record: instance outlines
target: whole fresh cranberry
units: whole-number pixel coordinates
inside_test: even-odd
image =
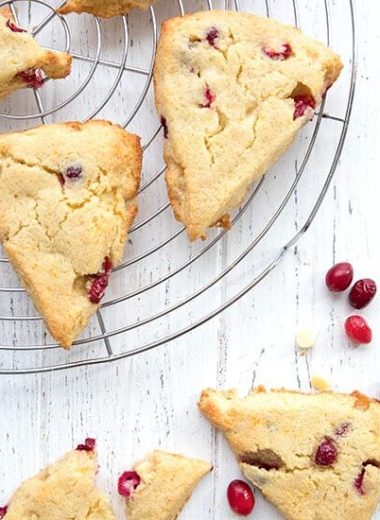
[[[109,283],[109,279],[112,271],[112,263],[110,259],[106,257],[103,262],[101,271],[95,275],[91,276],[89,282],[88,293],[88,297],[91,303],[97,304],[100,302],[104,295]]]
[[[316,101],[312,95],[307,95],[303,94],[301,95],[296,95],[294,98],[294,102],[295,104],[293,118],[295,120],[300,117],[304,116],[309,110],[312,115],[316,106]]]
[[[375,281],[371,279],[361,279],[356,282],[352,288],[349,294],[349,301],[352,307],[356,309],[361,309],[367,306],[372,300],[376,294],[377,288]]]
[[[342,262],[336,264],[327,271],[326,278],[326,284],[329,290],[333,292],[341,292],[345,290],[349,287],[352,282],[353,278],[353,268],[351,264],[347,262]]]
[[[79,444],[76,449],[78,451],[86,451],[90,452],[94,451],[96,443],[96,440],[92,438],[86,438],[84,444]]]
[[[213,27],[212,27],[207,31],[206,35],[206,39],[208,42],[210,46],[214,47],[216,46],[215,43],[219,36],[219,32],[217,28]]]
[[[364,480],[366,469],[363,467],[359,474],[357,476],[354,481],[354,486],[358,493],[363,496],[365,493],[363,487]]]
[[[119,477],[118,484],[118,493],[122,496],[128,498],[131,496],[134,491],[139,485],[141,481],[140,476],[134,471],[126,471]]]
[[[333,440],[327,437],[320,443],[317,449],[315,456],[315,460],[316,464],[323,466],[330,466],[336,461],[338,452],[337,453],[337,448]]]
[[[19,33],[23,33],[27,32],[27,31],[19,27],[13,22],[11,20],[7,20],[6,25],[12,32]]]
[[[274,60],[281,61],[287,60],[292,54],[292,48],[289,43],[285,43],[281,45],[281,47],[277,50],[269,47],[265,47],[262,49],[265,54],[270,58]]]
[[[252,490],[249,485],[245,482],[241,480],[233,480],[229,485],[227,489],[227,496],[229,504],[232,510],[236,513],[243,516],[248,516],[252,511],[255,505],[255,499]]]
[[[37,89],[42,87],[44,82],[41,70],[39,69],[28,69],[17,74],[17,77],[24,81],[29,88],[33,88]]]
[[[4,517],[6,514],[8,509],[7,506],[2,506],[4,507],[0,507],[0,519],[4,518]]]
[[[372,340],[372,331],[365,319],[361,316],[356,315],[352,315],[347,318],[345,322],[345,328],[347,336],[355,343],[360,344],[369,344]]]

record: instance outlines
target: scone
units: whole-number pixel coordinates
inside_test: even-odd
[[[87,13],[106,18],[122,15],[128,13],[131,9],[138,8],[145,10],[157,0],[67,0],[66,4],[57,11],[61,14],[68,14],[73,12],[78,13]]]
[[[288,520],[369,520],[376,509],[380,495],[380,403],[356,392],[350,395],[329,393],[307,394],[282,390],[266,392],[262,387],[245,398],[239,398],[235,391],[221,392],[210,389],[203,392],[199,404],[201,411],[216,427],[222,430],[236,455],[246,477],[263,492],[264,496],[275,505]]]
[[[176,218],[186,226],[190,240],[205,238],[209,226],[230,227],[230,211],[242,202],[252,182],[261,177],[291,145],[298,130],[311,118],[323,95],[338,77],[342,67],[339,57],[323,44],[304,35],[297,29],[266,18],[248,14],[224,11],[206,11],[168,20],[163,24],[155,63],[154,76],[156,105],[164,128],[165,145],[166,179],[170,199]]]
[[[43,49],[34,39],[32,35],[19,27],[15,24],[8,9],[2,8],[0,12],[0,100],[14,91],[26,87],[40,88],[43,84],[42,70],[47,77],[55,79],[64,78],[70,74],[72,57],[66,53],[47,50]]]
[[[53,337],[64,347],[68,347],[87,324],[90,317],[97,309],[106,289],[112,268],[121,262],[128,231],[137,213],[136,197],[141,175],[142,152],[139,138],[106,121],[91,121],[84,124],[76,122],[43,126],[22,132],[2,135],[0,139],[0,240],[9,259],[35,303]]]
[[[126,510],[128,520],[176,520],[198,483],[213,468],[210,464],[202,460],[192,459],[180,455],[162,451],[154,451],[143,460],[134,466],[134,471],[123,472],[119,480],[119,493],[126,498]]]
[[[9,520],[117,520],[107,499],[95,486],[95,480],[98,469],[93,439],[87,439],[85,444],[70,452],[57,462],[47,467],[36,476],[25,481],[12,496],[7,506],[3,510],[4,514],[1,518],[1,507],[0,509],[0,519]]]

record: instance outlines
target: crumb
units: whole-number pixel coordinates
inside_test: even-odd
[[[311,384],[314,389],[320,391],[327,391],[331,390],[331,384],[327,380],[322,377],[317,375],[313,375],[312,377],[311,375]]]
[[[316,338],[315,333],[312,327],[310,326],[304,326],[298,330],[295,340],[297,347],[303,350],[307,350],[312,348],[315,346]]]

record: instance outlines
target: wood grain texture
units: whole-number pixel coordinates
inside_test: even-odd
[[[235,518],[226,505],[225,492],[229,480],[239,477],[239,470],[223,439],[208,426],[195,405],[204,386],[237,387],[244,395],[254,384],[310,390],[310,375],[324,375],[337,391],[359,390],[380,398],[378,320],[380,300],[375,300],[365,313],[374,330],[374,341],[369,347],[351,348],[343,334],[343,322],[350,310],[344,296],[330,296],[324,286],[324,274],[333,262],[347,259],[354,264],[357,277],[368,276],[380,280],[378,208],[380,148],[378,127],[380,74],[378,59],[380,5],[375,1],[356,0],[356,26],[359,43],[357,89],[347,141],[333,182],[317,218],[305,237],[286,255],[282,263],[250,293],[225,312],[193,332],[157,349],[114,364],[40,375],[0,377],[0,503],[4,503],[18,483],[89,435],[97,437],[100,456],[99,484],[110,496],[121,519],[122,505],[116,494],[117,475],[148,451],[160,447],[213,461],[215,471],[202,482],[181,516],[181,520],[223,520]],[[294,148],[276,166],[257,198],[231,233],[183,274],[144,295],[102,312],[107,329],[138,321],[176,303],[211,280],[235,259],[258,233],[295,176],[312,131],[312,125],[300,137]],[[308,171],[281,220],[250,257],[207,294],[173,314],[111,340],[116,353],[175,332],[211,310],[246,285],[301,225],[319,190],[337,140],[340,122],[325,120]],[[110,297],[121,295],[166,275],[204,246],[191,246],[181,237],[136,266],[116,274]],[[146,251],[178,229],[168,209],[150,224],[132,234],[127,260]],[[62,112],[47,119],[86,117],[105,94],[105,86],[115,79],[115,70],[103,66],[92,89]],[[99,115],[120,121],[141,92],[138,74],[123,78],[111,103]],[[330,1],[332,32],[331,45],[349,59],[347,0]],[[130,19],[130,37],[134,42],[127,63],[148,68],[146,16],[135,12]],[[326,40],[324,1],[301,2],[299,25],[312,34]],[[33,323],[12,328],[0,324],[1,342],[37,343],[44,340],[43,326]],[[90,19],[69,17],[68,21],[73,30],[73,47],[79,54],[88,52],[96,35]],[[294,24],[290,0],[246,1],[241,6],[264,15],[268,5],[273,16]],[[141,195],[139,223],[167,202],[162,178]],[[305,357],[294,348],[294,338],[299,325],[312,320],[317,334],[317,346]],[[326,111],[340,118],[344,113],[349,78],[347,72],[329,95]],[[0,295],[0,314],[33,314],[33,310],[24,295]],[[104,59],[116,59],[123,33],[115,20],[110,31],[103,23]],[[130,129],[147,136],[154,126],[147,128],[147,121],[157,122],[151,91],[139,117],[134,120]],[[147,150],[144,167],[144,181],[149,181],[162,165],[160,141]],[[256,519],[275,520],[281,517],[257,494]],[[69,80],[68,90],[88,73],[87,63],[77,60],[74,66],[76,77]],[[17,102],[19,112],[34,100],[25,92],[1,105],[1,109]],[[17,285],[17,280],[8,267],[0,265],[0,285]],[[174,0],[163,0],[157,11],[158,21],[176,10]],[[2,366],[19,363],[20,355],[0,353]],[[42,99],[47,105],[60,95],[62,86],[57,86]],[[57,361],[56,353],[38,355],[37,362]],[[21,126],[0,118],[1,131]],[[89,351],[99,354],[104,346],[95,344]],[[70,358],[82,356],[85,348],[79,348]],[[52,42],[51,28],[42,37]],[[91,331],[97,333],[99,328],[94,321]],[[59,353],[62,363],[66,354]]]

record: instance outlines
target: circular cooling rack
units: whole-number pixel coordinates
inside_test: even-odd
[[[124,262],[115,269],[103,306],[69,353],[65,352],[51,338],[3,253],[0,253],[0,374],[42,372],[114,361],[152,349],[182,336],[210,320],[243,297],[276,267],[286,253],[307,230],[319,209],[334,175],[347,133],[354,95],[356,66],[354,10],[352,1],[313,0],[298,2],[294,0],[213,0],[161,0],[147,12],[134,12],[127,16],[104,21],[89,15],[59,17],[54,10],[62,4],[49,0],[0,1],[0,7],[8,5],[20,26],[28,28],[44,47],[70,52],[73,57],[73,71],[68,79],[57,81],[46,80],[41,90],[23,89],[0,103],[0,132],[12,131],[48,123],[71,120],[108,119],[141,136],[144,152],[144,166],[139,198],[140,215],[130,233]],[[234,215],[231,231],[211,230],[207,242],[189,244],[185,230],[174,219],[168,202],[164,180],[165,167],[162,157],[162,133],[153,102],[152,70],[161,21],[169,17],[199,10],[216,8],[241,10],[272,17],[299,27],[309,34],[327,43],[342,56],[345,67],[342,77],[326,96],[313,121],[301,131],[294,146],[264,178],[254,185],[244,204]]]

